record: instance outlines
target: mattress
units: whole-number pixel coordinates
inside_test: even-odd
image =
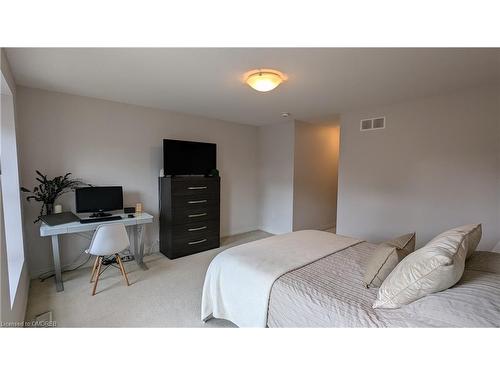
[[[364,242],[333,254],[300,268],[287,273],[277,279],[273,285],[270,296],[267,323],[268,327],[500,327],[500,274],[467,269],[458,284],[447,290],[427,296],[399,309],[373,309],[372,305],[376,297],[377,289],[368,289],[363,286],[364,271],[371,252],[377,245]]]
[[[361,242],[360,240],[315,230],[303,230],[271,237],[233,247],[217,255],[209,265],[205,278],[202,295],[201,319],[205,321],[211,318],[223,318],[231,321],[240,327],[266,327],[269,300],[269,296],[274,283],[281,275]]]

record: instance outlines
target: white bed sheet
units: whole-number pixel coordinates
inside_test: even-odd
[[[201,319],[206,320],[212,317],[227,319],[241,327],[266,327],[269,297],[273,283],[283,274],[353,245],[360,242],[360,240],[333,234],[328,232],[312,230],[305,230],[267,238],[231,248],[221,253],[214,258],[209,266],[205,279],[202,298]]]

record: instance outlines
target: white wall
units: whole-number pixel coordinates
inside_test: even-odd
[[[295,121],[294,171],[293,202],[293,230],[312,229],[324,230],[335,227],[336,222],[337,202],[338,167],[339,137],[339,121],[322,124],[313,124]]]
[[[310,229],[327,229],[335,226],[336,212],[339,129],[337,120],[327,123],[313,124],[292,120],[287,123],[263,126],[259,130],[259,197],[260,225],[261,229],[274,234],[287,233],[293,230]]]
[[[155,223],[146,230],[146,247],[154,245],[157,252],[158,227],[157,223],[158,207],[158,184],[157,177],[162,166],[162,138],[169,138],[217,143],[218,165],[221,176],[221,236],[258,229],[257,198],[257,146],[258,128],[191,116],[177,114],[159,110],[107,101],[22,87],[18,87],[17,94],[21,160],[21,186],[33,188],[36,168],[51,176],[72,172],[74,176],[96,185],[116,184],[124,186],[124,205],[133,205],[137,202],[143,202],[145,211],[155,214]],[[25,202],[25,224],[31,276],[52,268],[52,262],[49,239],[38,237],[39,226],[32,223],[39,211],[39,204]],[[62,265],[71,263],[88,244],[88,240],[77,236],[63,236],[61,243]],[[69,193],[60,200],[66,210],[74,208],[74,193]]]
[[[293,225],[293,188],[294,166],[294,147],[295,125],[292,121],[282,124],[264,126],[259,128],[259,180],[260,184],[259,199],[260,223],[261,229],[270,233],[277,234],[291,232]]]
[[[10,232],[6,236],[3,212],[2,197],[0,193],[0,317],[1,322],[24,322],[29,288],[29,278],[23,243],[23,234],[19,227],[15,228],[15,233]],[[2,165],[3,169],[2,173],[11,180],[19,178],[15,160],[17,151],[15,146],[16,130],[16,109],[9,116],[9,129],[4,129],[7,112],[3,105],[8,104],[6,98],[2,95],[2,127],[0,131],[2,150],[2,161],[5,161],[5,156],[9,157],[9,165]],[[9,90],[13,97],[8,100],[16,99],[16,87],[4,50],[0,48],[0,68]],[[19,222],[21,213],[19,203],[18,191],[8,191],[10,210],[14,210],[13,216],[8,217],[10,222]],[[16,235],[14,243],[18,251],[7,253],[6,244],[13,245],[12,241],[6,237]],[[15,271],[15,279],[12,283],[8,277]],[[12,124],[12,114],[15,118]],[[8,136],[9,142],[5,142]],[[12,269],[15,266],[17,270]]]
[[[483,239],[478,247],[485,250],[493,248],[500,239],[499,201],[500,197],[500,114],[499,87],[473,89],[396,105],[345,114],[341,115],[341,129],[337,233],[358,237],[376,242],[410,231],[416,231],[418,244],[423,244],[442,231],[459,225],[478,222],[483,223]],[[385,114],[387,121],[386,130],[359,132],[359,123],[361,119]]]

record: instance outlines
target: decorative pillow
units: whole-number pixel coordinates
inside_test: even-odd
[[[470,232],[461,227],[446,231],[432,240],[424,247],[410,254],[399,263],[381,285],[378,292],[377,299],[374,303],[373,308],[397,308],[410,303],[429,294],[441,291],[451,287],[459,281],[463,273],[468,249],[473,247],[470,238],[471,231],[476,231],[477,226],[467,226]]]
[[[461,232],[466,234],[465,243],[465,247],[467,251],[466,260],[473,254],[477,247],[481,239],[482,233],[482,228],[481,224],[470,224],[466,225],[452,229],[441,234],[429,242],[431,242],[438,237],[444,236],[448,233]]]
[[[409,233],[389,241],[384,242],[377,246],[369,260],[365,273],[364,280],[364,284],[366,288],[380,287],[382,283],[401,260],[415,250],[415,233]]]

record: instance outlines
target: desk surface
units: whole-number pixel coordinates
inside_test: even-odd
[[[64,224],[54,226],[50,226],[44,223],[40,227],[40,236],[49,236],[68,233],[75,233],[95,230],[99,225],[105,224],[118,223],[122,223],[126,226],[136,225],[150,223],[153,221],[153,216],[144,212],[140,214],[134,214],[135,218],[128,218],[126,214],[113,214],[116,216],[120,216],[123,218],[120,220],[112,221],[108,221],[89,223],[72,222]]]

